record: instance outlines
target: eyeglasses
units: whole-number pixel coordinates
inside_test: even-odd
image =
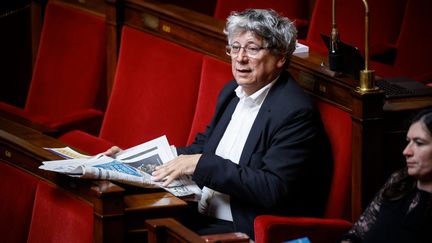
[[[226,54],[232,57],[237,57],[239,53],[242,48],[245,50],[247,56],[250,57],[254,57],[263,49],[268,49],[265,47],[259,46],[255,44],[251,43],[244,46],[242,46],[237,42],[236,42],[231,45],[227,45],[226,48]]]

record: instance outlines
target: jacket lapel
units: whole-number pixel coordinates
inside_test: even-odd
[[[276,87],[281,86],[284,82],[281,80],[283,75],[276,81],[276,82],[271,89],[268,94],[258,113],[253,125],[246,141],[242,154],[240,158],[239,165],[247,165],[253,152],[254,152],[256,146],[261,136],[265,126],[271,118],[272,107],[276,102],[280,92],[281,92],[281,88]]]

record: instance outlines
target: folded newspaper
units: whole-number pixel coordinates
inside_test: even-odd
[[[163,187],[161,183],[153,181],[151,175],[155,167],[171,160],[176,157],[176,153],[172,149],[165,135],[161,137],[122,151],[113,158],[100,154],[93,156],[89,156],[79,153],[68,147],[60,148],[44,148],[66,159],[51,161],[46,161],[38,168],[42,169],[66,174],[73,177],[110,180],[146,188],[154,188],[159,187],[164,189],[179,197],[202,194],[200,188],[193,182],[189,176],[185,176],[178,179],[173,182],[167,187]]]

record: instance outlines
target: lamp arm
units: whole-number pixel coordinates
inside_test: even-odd
[[[369,6],[366,0],[362,0],[364,4],[365,10],[365,70],[369,70],[369,39],[370,41],[369,34],[370,30],[369,13]]]

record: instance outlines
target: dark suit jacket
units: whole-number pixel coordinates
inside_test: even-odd
[[[259,111],[246,142],[238,165],[215,154],[216,149],[230,120],[232,114],[239,100],[234,91],[237,86],[236,81],[231,81],[224,87],[219,95],[215,113],[204,134],[198,134],[193,144],[189,146],[177,149],[179,154],[189,154],[202,153],[192,179],[200,186],[206,186],[222,193],[230,195],[231,209],[236,230],[247,233],[252,239],[254,238],[253,223],[255,217],[262,214],[285,215],[322,216],[329,189],[332,168],[330,147],[318,112],[309,97],[287,72],[283,72],[269,92]]]

